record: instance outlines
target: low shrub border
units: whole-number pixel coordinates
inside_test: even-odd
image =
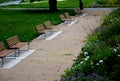
[[[89,36],[87,42],[81,50],[82,52],[78,55],[76,61],[75,59],[74,63],[70,69],[65,70],[65,74],[61,75],[62,76],[61,81],[95,81],[119,81],[120,79],[119,75],[120,73],[120,38],[119,40],[120,36],[119,30],[120,26],[120,8],[118,8],[118,9],[114,11],[107,17],[106,18],[103,24],[93,32],[91,36]]]

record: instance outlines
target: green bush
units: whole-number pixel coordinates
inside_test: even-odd
[[[118,81],[120,80],[119,76],[120,72],[120,46],[119,48],[120,40],[120,31],[119,33],[120,27],[120,18],[119,14],[120,12],[120,8],[118,8],[118,9],[114,11],[107,17],[102,25],[94,31],[92,35],[88,37],[88,41],[87,42],[82,49],[82,51],[77,57],[77,58],[74,63],[72,67],[69,69],[67,71],[63,78],[62,77],[61,81],[95,81]],[[109,18],[113,20],[110,22]],[[96,75],[95,77],[93,76]]]

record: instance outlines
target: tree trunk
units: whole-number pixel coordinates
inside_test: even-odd
[[[52,11],[58,11],[57,6],[57,0],[49,0],[49,10]]]
[[[34,0],[30,0],[30,4],[32,2],[34,2]]]
[[[25,1],[23,0],[21,0],[21,3]]]
[[[83,10],[83,4],[82,0],[80,0],[79,3],[80,9]]]

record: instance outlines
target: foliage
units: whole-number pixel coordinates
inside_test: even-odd
[[[87,42],[82,49],[82,52],[78,55],[76,61],[75,59],[74,63],[71,68],[67,69],[67,71],[65,71],[65,73],[62,77],[61,81],[118,81],[120,80],[119,76],[120,72],[120,40],[119,42],[120,36],[120,31],[119,33],[120,27],[120,17],[119,12],[120,14],[120,8],[118,8],[118,9],[114,11],[107,17],[105,19],[104,23],[98,28],[93,32],[91,36],[89,36]],[[111,21],[111,23],[109,19],[113,20]]]

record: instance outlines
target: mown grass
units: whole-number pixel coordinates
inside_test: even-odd
[[[105,7],[118,7],[119,6],[120,8],[120,0],[97,0],[97,3],[103,5]]]
[[[0,9],[0,37],[0,41],[3,41],[6,45],[6,39],[14,35],[18,35],[19,36],[21,41],[30,41],[37,36],[37,34],[35,30],[35,26],[48,20],[50,20],[52,24],[56,24],[55,25],[60,23],[61,22],[59,18],[59,16],[62,12],[63,13],[67,11],[70,12],[71,16],[72,15],[74,14],[73,10],[61,10],[58,12],[50,12],[46,10],[19,10],[21,11],[17,10],[4,10]],[[6,7],[23,8],[40,8],[44,7],[48,8],[48,2],[43,2],[45,3],[36,3],[24,4],[8,6]],[[78,7],[79,3],[78,5],[78,2],[80,0],[69,0],[62,2],[58,2],[58,6],[61,7],[70,7],[68,8],[74,7]],[[84,2],[86,6],[94,2],[96,0],[84,0]],[[75,1],[74,2],[74,3],[72,2]],[[70,4],[72,3],[74,4]]]
[[[0,0],[0,3],[12,1],[14,0]]]
[[[17,10],[0,10],[1,14],[0,12],[0,41],[2,41],[6,43],[6,41],[5,40],[10,37],[16,35],[18,35],[19,36],[21,41],[30,41],[37,36],[37,32],[35,30],[35,26],[39,24],[43,23],[48,20],[50,20],[52,24],[54,24],[55,25],[60,23],[61,21],[59,17],[60,14],[66,12],[66,10],[62,10],[59,12],[50,12],[46,10],[20,10],[21,11]],[[70,14],[74,14],[73,11],[74,10],[68,10],[68,11]]]
[[[41,1],[34,1],[39,3],[33,3],[35,2],[31,3],[26,1],[18,5],[5,6],[11,8],[48,8],[49,6],[48,2],[42,2],[41,4]],[[58,1],[57,6],[59,8],[74,8],[79,7],[79,0],[67,0],[65,1]],[[94,0],[83,0],[84,6],[84,7],[88,7],[94,2],[96,1]],[[43,0],[43,1],[44,1],[45,0]],[[71,5],[71,3],[72,3],[72,4]]]

